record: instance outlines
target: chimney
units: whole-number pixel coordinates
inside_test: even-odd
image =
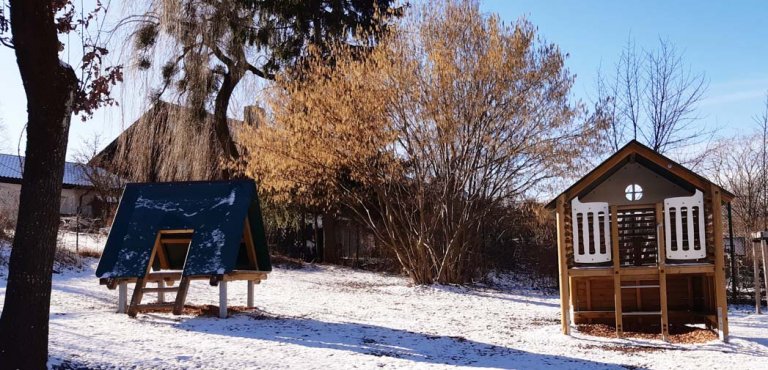
[[[259,128],[264,120],[265,112],[262,108],[256,105],[250,105],[244,107],[244,113],[243,115],[245,124],[251,126],[255,128]]]

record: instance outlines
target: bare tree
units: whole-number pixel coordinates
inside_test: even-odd
[[[582,149],[593,147],[598,130],[591,120],[586,123],[580,119],[581,107],[568,99],[573,77],[564,66],[564,56],[555,45],[542,43],[533,25],[523,19],[512,27],[505,27],[496,16],[484,16],[474,1],[429,2],[418,9],[363,60],[339,51],[335,69],[316,58],[298,78],[280,79],[271,100],[273,124],[243,135],[244,147],[251,148],[247,172],[259,179],[262,189],[285,199],[302,199],[312,204],[340,203],[371,229],[380,244],[389,249],[416,283],[463,283],[474,277],[485,235],[483,231],[493,219],[492,212],[519,200],[527,191],[578,166]]]
[[[0,367],[7,369],[38,369],[46,367],[53,262],[59,223],[59,209],[69,129],[72,115],[79,114],[84,118],[90,117],[95,109],[114,102],[109,95],[110,87],[122,79],[122,68],[101,65],[108,50],[98,43],[98,37],[92,39],[83,32],[99,13],[106,10],[97,2],[95,10],[89,13],[78,13],[72,1],[11,0],[0,2],[0,44],[13,48],[26,97],[28,118],[26,127],[27,139],[17,222],[9,265],[8,278],[0,324]],[[83,42],[79,78],[74,68],[60,59],[60,52],[65,48],[58,35],[78,32]]]
[[[99,135],[95,135],[91,138],[84,141],[79,151],[75,153],[75,161],[81,173],[92,185],[97,198],[103,206],[100,210],[100,215],[101,220],[110,220],[115,207],[124,187],[124,181],[119,177],[99,165],[101,164],[94,160],[100,152],[102,147],[101,140]]]
[[[763,210],[765,198],[765,172],[761,160],[763,154],[762,133],[755,134],[738,138],[732,138],[724,139],[728,145],[721,145],[715,153],[711,156],[709,161],[712,167],[712,175],[715,181],[736,195],[732,203],[732,209],[734,217],[734,224],[737,234],[746,235],[754,231],[761,225],[764,214]]]
[[[768,174],[768,155],[766,145],[768,142],[768,94],[767,92],[763,112],[759,115],[753,118],[760,128],[762,141],[761,144],[761,156],[760,160],[762,173],[763,187],[762,212],[760,213],[763,218],[763,230],[768,230],[768,182],[766,178]]]
[[[607,105],[606,111],[613,113],[609,141],[615,150],[631,139],[639,140],[660,153],[675,151],[707,141],[711,136],[709,131],[697,124],[696,108],[707,88],[707,79],[703,73],[693,73],[683,60],[682,55],[671,42],[660,39],[658,49],[637,51],[635,43],[630,39],[621,54],[612,74],[607,75],[599,71],[597,84],[598,104]]]

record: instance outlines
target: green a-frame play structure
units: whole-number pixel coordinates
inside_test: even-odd
[[[182,312],[191,280],[209,280],[211,285],[218,286],[220,291],[219,317],[227,317],[227,281],[243,280],[248,281],[248,306],[253,307],[254,296],[253,291],[254,285],[265,279],[271,267],[256,186],[252,180],[152,183],[134,183],[126,185],[96,272],[101,284],[111,289],[119,288],[118,312],[127,312],[131,317],[142,311],[171,311],[178,316]],[[157,303],[141,304],[144,293],[157,293]],[[135,283],[130,304],[126,301],[128,283]],[[165,293],[175,293],[175,299],[166,302]],[[157,287],[148,287],[147,283],[156,283]]]

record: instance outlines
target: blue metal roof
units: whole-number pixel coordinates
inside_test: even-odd
[[[0,178],[5,179],[18,180],[19,184],[22,179],[24,161],[24,157],[7,154],[0,154]],[[71,162],[65,162],[63,181],[63,186],[76,186],[91,187],[92,185],[85,173],[83,165]]]
[[[126,185],[96,272],[97,276],[103,278],[118,278],[143,277],[147,270],[158,232],[162,230],[193,230],[189,251],[183,269],[183,276],[204,275],[219,275],[232,271],[236,268],[246,217],[249,222],[259,271],[271,271],[264,229],[255,183],[251,180],[173,183],[134,183]]]

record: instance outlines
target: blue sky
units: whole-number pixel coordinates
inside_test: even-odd
[[[560,47],[562,51],[570,55],[565,64],[577,77],[573,92],[575,99],[589,100],[594,94],[595,77],[599,66],[610,69],[630,36],[640,48],[654,48],[660,38],[665,38],[676,45],[693,72],[704,72],[709,80],[709,89],[699,107],[700,124],[719,129],[719,136],[729,136],[751,131],[756,126],[752,118],[761,112],[768,86],[768,1],[723,1],[719,2],[685,1],[644,1],[486,0],[481,3],[482,11],[498,13],[509,25],[524,15],[537,27],[541,36]],[[12,50],[0,47],[0,119],[5,127],[4,142],[0,139],[0,150],[4,152],[16,152],[26,116],[26,102]],[[122,107],[102,110],[89,122],[73,121],[70,137],[70,158],[81,146],[83,141],[97,134],[101,135],[104,146],[141,113],[135,98],[143,91],[120,89],[116,97],[123,102]],[[119,12],[121,7],[114,7],[113,12]]]
[[[671,41],[683,55],[685,61],[693,72],[704,72],[709,81],[709,88],[699,107],[700,124],[719,129],[719,135],[728,136],[747,132],[755,127],[753,117],[762,111],[768,86],[768,1],[596,1],[581,1],[489,0],[482,3],[483,11],[498,13],[505,22],[512,22],[524,15],[535,25],[546,40],[556,44],[569,55],[566,65],[577,77],[573,92],[575,97],[586,100],[594,96],[594,88],[597,71],[601,64],[606,71],[612,67],[631,36],[639,48],[655,48],[661,38]]]

